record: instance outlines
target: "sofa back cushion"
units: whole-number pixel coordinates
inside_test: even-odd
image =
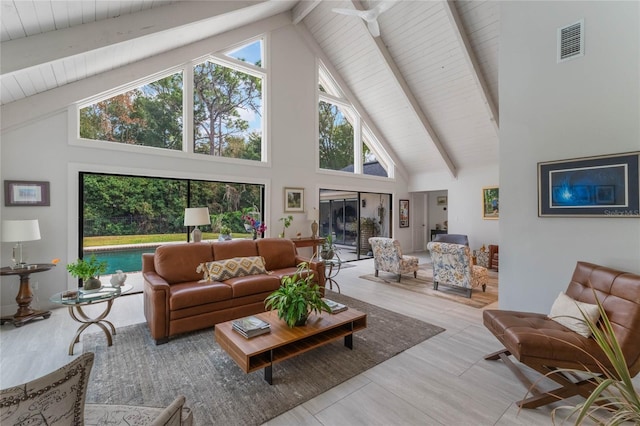
[[[212,244],[214,260],[218,261],[219,260],[229,259],[237,257],[243,257],[258,256],[258,251],[254,240],[232,240],[230,241],[224,241],[216,242]]]
[[[267,270],[271,271],[296,266],[296,249],[294,244],[291,240],[282,238],[265,238],[256,240],[256,243],[259,255],[263,257],[265,260]]]
[[[192,281],[197,281],[201,279],[202,275],[195,271],[199,264],[212,261],[213,259],[211,243],[183,243],[181,244],[169,244],[160,246],[156,249],[154,257],[154,264],[156,272],[166,280],[169,284]]]

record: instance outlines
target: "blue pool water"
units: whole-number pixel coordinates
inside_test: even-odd
[[[85,251],[84,254],[85,259],[94,254],[99,261],[106,260],[108,264],[107,269],[104,275],[115,273],[118,269],[124,272],[137,272],[142,270],[142,253],[151,253],[155,252],[155,247],[145,247],[143,248],[137,248],[120,250],[106,251]]]

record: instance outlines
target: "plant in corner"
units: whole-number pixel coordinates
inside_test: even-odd
[[[597,323],[591,320],[583,313],[585,321],[592,333],[593,337],[606,356],[614,370],[612,371],[602,365],[603,375],[590,372],[585,373],[597,386],[585,401],[574,406],[562,406],[553,410],[552,417],[554,424],[557,410],[570,410],[564,421],[576,415],[574,424],[579,425],[587,418],[599,425],[640,424],[640,395],[633,385],[632,378],[623,353],[611,323],[599,299],[595,297],[600,313],[600,321]]]
[[[281,234],[280,235],[281,238],[284,238],[285,236],[286,229],[290,226],[293,220],[293,216],[291,215],[289,215],[285,217],[282,217],[278,220],[283,222],[283,230]]]
[[[98,261],[95,255],[91,255],[88,261],[84,259],[79,259],[75,262],[67,265],[66,268],[71,275],[82,280],[84,289],[87,290],[93,290],[101,287],[101,283],[98,277],[107,270],[107,261]]]
[[[278,318],[283,319],[290,328],[298,325],[305,325],[309,314],[313,312],[318,314],[324,311],[331,312],[331,309],[322,298],[320,287],[313,282],[314,275],[311,271],[307,262],[300,263],[295,273],[290,276],[286,276],[281,279],[281,286],[264,300],[266,309],[271,310],[276,309],[278,313]]]

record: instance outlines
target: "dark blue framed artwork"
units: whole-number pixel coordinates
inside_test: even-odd
[[[539,207],[538,216],[574,216],[597,217],[640,217],[640,179],[639,174],[640,152],[626,153],[538,163],[538,181]]]

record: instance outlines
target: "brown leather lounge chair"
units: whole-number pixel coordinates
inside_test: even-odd
[[[487,360],[502,360],[529,390],[531,396],[516,403],[519,407],[534,408],[577,395],[588,397],[595,387],[594,383],[558,369],[571,369],[603,374],[603,370],[598,362],[612,371],[609,361],[592,337],[586,338],[551,319],[546,314],[498,310],[484,310],[483,315],[484,324],[496,337],[504,345],[505,349],[486,356]],[[575,300],[594,305],[596,294],[613,326],[632,378],[640,371],[640,275],[624,272],[585,262],[578,262],[565,294]],[[560,384],[556,389],[544,391],[535,386],[509,357],[511,355],[519,361]]]

